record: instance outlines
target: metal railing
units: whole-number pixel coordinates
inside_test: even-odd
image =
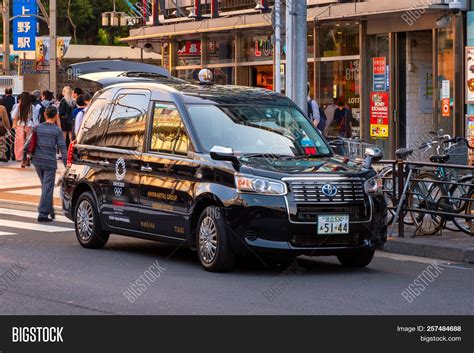
[[[382,177],[383,183],[383,190],[388,206],[389,215],[392,219],[389,235],[393,233],[396,224],[398,228],[398,236],[404,238],[407,224],[416,227],[412,236],[421,235],[436,234],[441,235],[443,230],[462,231],[470,235],[474,235],[474,167],[465,165],[427,162],[418,162],[399,160],[386,160],[378,163],[376,167]],[[434,225],[431,230],[423,228],[430,222]]]

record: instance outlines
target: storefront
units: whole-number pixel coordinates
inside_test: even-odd
[[[405,0],[397,2],[365,1],[355,8],[348,4],[339,4],[323,10],[319,7],[308,9],[308,77],[310,93],[327,112],[330,121],[336,102],[346,107],[352,117],[352,136],[380,146],[387,158],[392,158],[396,148],[406,146],[414,147],[422,134],[430,130],[444,129],[447,134],[464,135],[464,113],[463,88],[464,12],[447,12],[447,7],[424,8],[422,17],[414,21],[407,21],[406,16],[412,16],[413,4]],[[132,36],[128,39],[152,43],[163,54],[164,64],[175,76],[191,81],[196,80],[200,69],[206,67],[213,71],[216,83],[259,87],[274,89],[275,70],[281,71],[282,88],[285,88],[286,54],[285,35],[281,39],[281,67],[275,68],[274,61],[273,29],[269,20],[260,14],[243,15],[232,20],[223,18],[161,26],[148,29],[149,34]],[[442,18],[448,19],[441,27]],[[330,129],[329,134],[338,134]]]

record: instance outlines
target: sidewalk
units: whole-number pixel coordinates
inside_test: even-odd
[[[39,179],[33,166],[22,169],[19,162],[9,162],[7,163],[0,163],[0,202],[5,202],[9,203],[38,205],[41,193],[41,187]],[[56,207],[60,207],[61,203],[59,195],[59,187],[56,187],[54,193],[54,204]],[[61,176],[64,171],[64,165],[59,160],[56,180]]]
[[[461,232],[455,232],[447,230],[443,230],[442,235],[422,236],[411,237],[414,232],[414,228],[406,225],[404,238],[399,238],[395,232],[393,237],[389,237],[385,245],[383,250],[387,252],[408,255],[446,260],[456,262],[474,263],[474,237]]]

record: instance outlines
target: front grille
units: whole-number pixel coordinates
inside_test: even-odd
[[[360,245],[363,240],[358,233],[353,233],[351,234],[330,235],[304,234],[297,234],[291,236],[291,245],[298,247],[319,247],[323,248],[326,247],[349,246],[355,246]]]
[[[292,195],[293,201],[298,203],[303,202],[357,202],[364,201],[364,185],[362,180],[349,180],[335,181],[313,180],[297,180],[289,182]],[[327,184],[330,184],[338,188],[335,196],[333,197],[326,196],[322,191],[322,187]]]
[[[355,205],[341,206],[334,207],[331,204],[323,206],[324,205],[315,205],[301,204],[297,205],[297,212],[295,220],[299,222],[317,222],[318,218],[318,215],[324,215],[337,214],[335,215],[345,214],[349,215],[350,222],[361,221],[367,220],[369,217],[369,210],[366,204],[360,203]]]

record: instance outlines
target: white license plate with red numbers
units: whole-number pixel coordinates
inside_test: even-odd
[[[335,234],[349,234],[349,215],[319,215],[318,218],[317,230],[317,234],[323,235],[328,234],[326,235]]]

